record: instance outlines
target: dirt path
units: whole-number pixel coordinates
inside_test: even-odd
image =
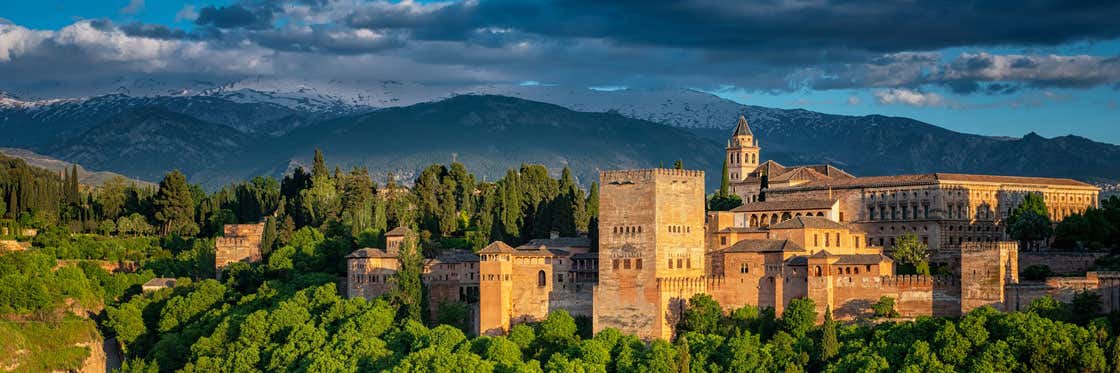
[[[116,337],[105,339],[103,343],[103,349],[106,361],[105,367],[107,373],[120,369],[123,361],[123,355],[119,348],[119,344],[115,338]]]

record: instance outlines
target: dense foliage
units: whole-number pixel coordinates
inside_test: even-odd
[[[960,318],[937,318],[845,324],[818,313],[811,299],[794,299],[780,315],[771,308],[742,307],[728,312],[707,294],[693,297],[681,316],[680,333],[671,341],[642,341],[609,328],[593,335],[587,320],[558,310],[540,322],[515,325],[506,337],[469,336],[468,307],[460,303],[437,304],[438,314],[430,320],[421,275],[422,256],[453,248],[477,248],[496,238],[514,244],[555,231],[568,235],[587,230],[594,238],[599,194],[595,185],[585,192],[566,169],[555,179],[541,166],[525,165],[493,183],[480,182],[460,164],[430,166],[418,175],[411,189],[398,186],[392,176],[384,186],[373,182],[366,169],[331,170],[319,152],[309,173],[299,168],[281,181],[260,177],[207,194],[172,171],[157,190],[143,190],[117,180],[76,198],[66,197],[66,178],[59,178],[57,207],[71,199],[81,212],[27,221],[41,230],[31,250],[0,255],[0,312],[14,319],[32,318],[23,324],[0,324],[0,350],[24,348],[54,354],[58,361],[28,361],[24,367],[71,370],[89,351],[71,348],[74,335],[90,338],[88,327],[51,327],[75,316],[45,317],[65,309],[88,311],[103,333],[121,342],[127,361],[122,370],[130,371],[484,371],[706,372],[741,371],[1109,371],[1120,359],[1116,314],[1100,318],[1101,299],[1093,293],[1078,293],[1069,305],[1045,297],[1032,303],[1029,312],[1004,314],[983,307]],[[383,245],[385,230],[398,226],[410,226],[417,234],[407,239],[396,276],[397,291],[375,300],[343,299],[335,282],[345,271],[345,255],[358,247]],[[220,280],[213,279],[213,238],[225,223],[266,221],[263,262],[230,264]],[[175,287],[142,294],[138,285],[156,276],[179,278]],[[881,317],[896,317],[893,298],[884,298],[870,307]],[[102,265],[130,265],[132,273],[109,273]],[[20,199],[15,215],[34,214]]]

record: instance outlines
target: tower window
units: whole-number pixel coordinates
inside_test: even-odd
[[[642,269],[642,259],[639,258],[635,260],[635,269],[639,269],[638,270]]]
[[[546,286],[547,278],[545,271],[541,270],[538,273],[538,287],[542,287]]]
[[[625,269],[629,269],[631,268],[631,264],[630,259],[624,259],[623,262],[623,268]]]

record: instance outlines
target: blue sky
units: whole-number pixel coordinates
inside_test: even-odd
[[[700,89],[746,104],[856,115],[875,114],[911,117],[958,131],[1016,137],[1033,131],[1047,137],[1074,134],[1120,145],[1120,21],[1120,3],[986,1],[943,3],[891,0],[864,7],[846,1],[668,2],[633,4],[627,2],[482,0],[439,2],[332,0],[167,1],[157,0],[92,1],[44,0],[0,3],[0,90],[33,89],[88,81],[129,78],[217,81],[262,76],[323,80],[346,79],[407,81],[449,87],[535,82],[590,87],[660,87]]]

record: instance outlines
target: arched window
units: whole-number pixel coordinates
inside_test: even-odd
[[[783,221],[788,220],[792,218],[791,214],[788,212],[786,212],[782,214],[781,220]]]
[[[823,212],[817,212],[816,215],[818,217],[822,217],[824,216]]]
[[[816,272],[816,276],[822,276],[822,269],[820,266],[816,266],[815,271]]]
[[[545,271],[541,270],[538,273],[538,287],[542,287],[546,286],[547,277],[545,273]]]

